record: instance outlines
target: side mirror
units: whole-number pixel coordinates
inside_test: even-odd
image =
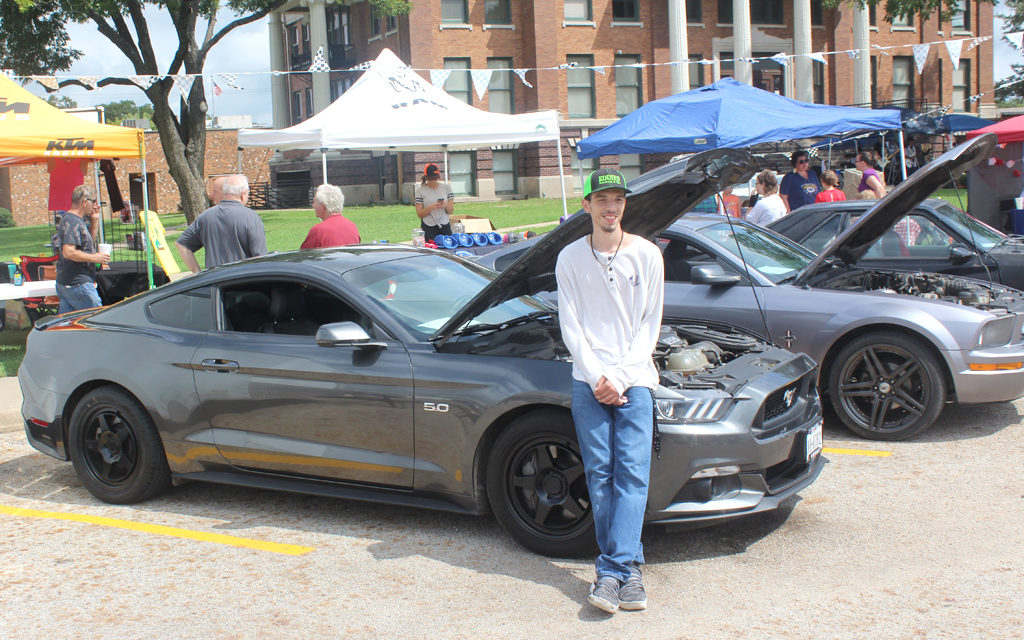
[[[714,286],[731,285],[738,283],[741,279],[740,274],[728,273],[718,264],[705,264],[707,265],[694,266],[691,268],[690,279],[691,283],[698,284],[705,284]]]
[[[974,251],[962,245],[957,244],[950,247],[949,254],[949,258],[954,265],[961,265],[977,255]]]
[[[383,348],[387,346],[385,342],[373,340],[362,327],[353,322],[339,322],[322,325],[318,329],[315,336],[318,346],[328,347],[351,346],[366,348]]]

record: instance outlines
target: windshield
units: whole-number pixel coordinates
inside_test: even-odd
[[[972,239],[978,248],[986,251],[991,249],[1004,240],[1006,236],[1001,232],[976,219],[948,204],[943,204],[938,206],[936,210],[943,221],[951,227],[962,237],[968,240]]]
[[[750,267],[756,269],[774,283],[778,283],[797,274],[813,260],[814,254],[796,246],[760,227],[736,221],[731,224],[725,223],[718,223],[698,229],[698,233],[728,250],[738,257],[740,253]]]
[[[343,280],[375,301],[410,332],[424,340],[431,336],[495,277],[494,273],[477,265],[436,254],[392,260],[350,270],[342,275]],[[547,306],[538,299],[523,297],[505,301],[487,310],[472,320],[468,326],[476,324],[499,324],[537,311],[548,310]]]

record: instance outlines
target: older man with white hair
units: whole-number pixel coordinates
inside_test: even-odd
[[[308,249],[358,244],[361,240],[357,227],[353,222],[342,215],[344,204],[344,196],[342,191],[339,187],[328,184],[321,184],[315,191],[313,202],[314,211],[321,222],[312,227],[299,249]]]
[[[247,206],[249,187],[246,176],[235,174],[223,179],[221,200],[200,214],[176,241],[176,246],[183,260],[193,273],[199,272],[200,268],[194,252],[205,247],[206,268],[254,257],[265,255],[267,251],[264,227],[261,218]]]

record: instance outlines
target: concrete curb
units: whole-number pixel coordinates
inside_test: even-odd
[[[17,377],[0,377],[0,432],[17,430],[22,428],[22,420],[20,411],[22,399]]]

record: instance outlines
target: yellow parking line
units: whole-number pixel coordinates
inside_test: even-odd
[[[226,535],[130,521],[111,518],[72,513],[43,511],[0,505],[0,514],[25,517],[63,520],[118,528],[148,533],[221,544],[289,555],[302,555],[314,550],[315,548],[290,544],[269,542]]]
[[[854,449],[836,448],[826,447],[821,450],[825,453],[844,455],[854,455],[874,457],[887,457],[892,455],[891,451],[864,450]]]

